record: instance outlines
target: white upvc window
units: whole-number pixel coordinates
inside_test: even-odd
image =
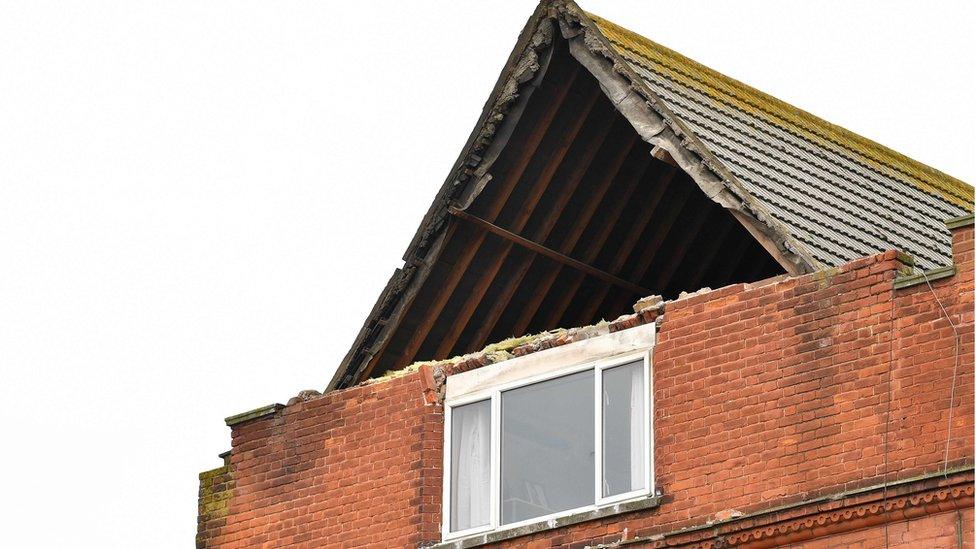
[[[448,540],[509,529],[650,496],[654,492],[653,458],[651,349],[654,337],[653,324],[598,337],[514,359],[448,378],[445,412],[443,539]]]

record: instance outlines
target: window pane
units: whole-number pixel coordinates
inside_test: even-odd
[[[490,401],[487,400],[451,408],[451,531],[455,532],[489,524],[490,514]]]
[[[594,372],[590,370],[507,391],[502,394],[501,449],[501,523],[508,524],[594,503]]]
[[[647,434],[644,429],[645,401],[643,360],[603,370],[603,490],[603,497],[626,493],[645,488],[645,471],[647,459],[645,452]]]

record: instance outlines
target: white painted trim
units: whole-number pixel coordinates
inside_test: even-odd
[[[442,541],[451,541],[491,532],[500,532],[645,498],[654,493],[654,469],[653,402],[652,351],[655,340],[654,323],[561,346],[448,377],[445,402],[444,446],[442,506]],[[500,525],[501,396],[504,391],[588,370],[594,374],[594,441],[595,447],[594,504],[506,525]],[[606,369],[642,359],[644,364],[644,393],[646,408],[644,418],[646,438],[645,457],[647,461],[644,489],[602,498],[603,473],[602,468],[603,439],[602,428],[602,373]],[[451,408],[490,399],[491,508],[489,525],[450,533],[451,427]]]
[[[606,334],[540,351],[469,371],[449,376],[446,382],[446,402],[451,403],[468,395],[483,394],[485,398],[494,390],[513,383],[521,385],[527,376],[541,375],[554,371],[563,371],[574,365],[582,365],[617,356],[652,348],[655,343],[655,323],[649,323],[641,326]]]
[[[653,436],[650,432],[650,417],[653,412],[653,406],[648,389],[651,382],[649,365],[651,350],[647,349],[641,352],[616,357],[595,363],[595,385],[598,386],[595,415],[596,421],[595,461],[596,465],[596,489],[595,496],[596,506],[600,507],[649,496],[653,493],[652,478],[650,473],[653,469]],[[646,435],[644,451],[645,466],[643,483],[644,488],[620,494],[604,497],[602,493],[603,483],[603,436],[602,425],[603,403],[602,387],[603,371],[637,361],[642,360],[643,368],[645,413],[643,415],[643,428]]]
[[[492,514],[489,524],[451,533],[450,528],[451,520],[450,511],[451,507],[450,500],[450,481],[452,469],[451,450],[450,444],[452,424],[452,407],[445,407],[445,413],[444,434],[445,438],[443,462],[442,513],[443,517],[442,528],[442,540],[455,539],[493,531],[496,523]],[[493,415],[494,407],[494,400],[490,404],[492,413],[490,417],[490,429],[494,429],[495,419]],[[459,406],[483,401],[486,399],[474,399],[454,405]],[[489,440],[490,452],[494,450],[493,446],[495,439],[493,431]],[[493,509],[494,487],[493,484],[489,503]],[[495,463],[491,462],[491,475],[495,475]],[[493,483],[495,478],[491,477]]]

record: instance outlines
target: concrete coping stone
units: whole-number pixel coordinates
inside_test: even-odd
[[[956,265],[949,265],[928,270],[918,274],[898,277],[893,280],[893,288],[900,289],[926,283],[926,278],[929,282],[950,277],[956,274]]]
[[[273,403],[275,404],[268,405],[245,412],[227,417],[224,421],[229,428],[251,420],[274,414],[285,406],[279,403]]]
[[[970,226],[974,225],[974,214],[969,214],[961,216],[952,218],[945,221],[946,226],[951,230],[962,227]]]

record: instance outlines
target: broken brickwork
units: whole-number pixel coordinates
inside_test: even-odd
[[[955,274],[897,289],[895,282],[910,276],[909,259],[894,252],[863,258],[834,269],[761,283],[734,285],[640,308],[638,312],[598,326],[553,332],[448,361],[421,364],[382,379],[322,395],[306,393],[286,406],[268,407],[232,423],[232,449],[227,466],[201,476],[201,514],[197,547],[415,547],[437,543],[440,537],[443,417],[438,393],[446,375],[601,333],[657,321],[659,335],[653,354],[655,473],[663,497],[659,506],[503,540],[496,546],[525,547],[647,546],[652,547],[973,547],[973,229],[971,223],[952,229]]]

